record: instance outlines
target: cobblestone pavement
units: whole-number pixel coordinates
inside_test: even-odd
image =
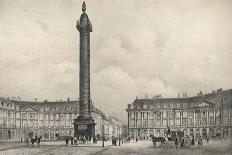
[[[212,141],[208,143],[204,144],[203,149],[185,148],[177,148],[179,149],[168,147],[170,148],[165,148],[161,149],[160,147],[154,147],[151,141],[140,141],[137,143],[133,142],[129,143],[125,143],[120,146],[111,146],[109,142],[106,145],[106,147],[101,147],[101,143],[98,143],[98,145],[89,144],[88,146],[86,145],[71,146],[59,145],[43,145],[39,147],[30,147],[32,146],[27,147],[23,146],[19,148],[4,150],[5,151],[0,151],[0,155],[138,155],[148,155],[152,154],[163,155],[170,155],[168,154],[177,155],[202,155],[200,154],[207,155],[213,154],[216,155],[231,155],[232,153],[232,141],[222,142],[224,141]]]
[[[208,143],[204,144],[203,149],[193,148],[178,148],[172,147],[166,148],[154,147],[151,141],[141,141],[137,143],[131,143],[125,144],[121,146],[113,146],[109,147],[105,150],[101,150],[101,151],[95,153],[95,155],[144,155],[170,155],[212,155],[210,154],[219,155],[231,155],[232,153],[232,145],[231,141],[224,142],[222,141],[212,141]]]
[[[0,141],[0,151],[8,150],[9,149],[14,148],[18,148],[23,146],[26,144],[22,143],[13,141]]]
[[[108,146],[111,145],[110,141],[105,142],[105,146],[107,146],[103,148],[102,145],[102,141],[100,141],[96,144],[88,143],[89,144],[84,144],[72,145],[66,146],[63,141],[55,141],[51,142],[42,142],[40,147],[39,148],[36,144],[35,147],[30,146],[26,146],[19,143],[10,143],[2,145],[2,149],[0,149],[0,155],[64,155],[82,155],[93,154],[100,151],[100,150],[104,149]]]
[[[3,151],[0,151],[0,155],[84,155],[93,154],[103,149],[103,147],[93,146],[55,146],[43,145],[45,146],[35,147],[23,147],[12,149],[7,150]]]

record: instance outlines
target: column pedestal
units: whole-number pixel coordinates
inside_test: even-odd
[[[91,137],[95,136],[95,127],[96,123],[95,125],[93,118],[91,117],[86,118],[84,117],[79,116],[77,119],[76,118],[73,124],[74,124],[74,133],[75,135],[73,136],[78,137],[84,136],[87,137],[91,136]]]

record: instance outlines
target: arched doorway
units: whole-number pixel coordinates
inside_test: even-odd
[[[203,128],[202,131],[202,137],[205,138],[207,137],[207,129]]]
[[[149,132],[149,136],[151,137],[154,136],[154,131],[151,129]]]
[[[218,128],[216,130],[216,137],[219,138],[221,137],[221,130],[222,129]]]
[[[228,136],[228,129],[226,127],[223,131],[223,138],[229,137]]]
[[[8,138],[10,141],[11,137],[11,132],[12,131],[8,130]]]

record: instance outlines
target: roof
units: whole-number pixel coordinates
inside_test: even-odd
[[[212,106],[219,105],[222,103],[225,105],[232,105],[232,89],[227,89],[229,90],[220,90],[216,92],[215,91],[211,93],[199,95],[199,96],[186,97],[176,98],[153,98],[147,99],[149,98],[141,99],[135,99],[133,103],[132,104],[136,105],[140,105],[144,104],[151,105],[160,104],[160,105],[172,103],[177,103],[190,105],[190,104],[193,104],[192,103],[196,105],[191,105],[191,106],[202,106],[204,102],[205,107],[206,106]]]

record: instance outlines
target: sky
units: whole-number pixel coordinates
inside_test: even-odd
[[[127,114],[125,110],[128,104],[132,103],[136,97],[143,98],[147,95],[150,98],[160,93],[163,97],[177,97],[178,93],[187,92],[188,96],[194,96],[200,91],[207,93],[219,88],[228,89],[232,88],[232,13],[232,1],[227,0],[112,0],[86,0],[87,12],[93,26],[93,31],[91,35],[91,97],[95,106],[125,122]],[[0,96],[4,97],[19,96],[24,100],[32,100],[36,98],[41,101],[45,100],[52,101],[59,99],[67,100],[68,96],[72,100],[77,100],[79,96],[79,33],[76,28],[76,21],[80,19],[82,0],[41,0],[37,1],[31,0],[0,0]]]

